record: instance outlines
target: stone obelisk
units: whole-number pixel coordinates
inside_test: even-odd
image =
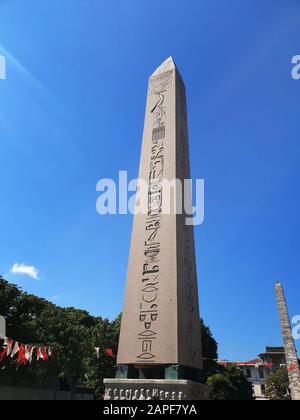
[[[186,222],[186,214],[176,211],[182,203],[178,183],[174,183],[171,189],[165,188],[165,180],[171,183],[178,179],[183,186],[183,181],[190,178],[187,113],[185,85],[171,56],[152,74],[149,80],[139,176],[147,185],[147,211],[134,217],[123,312],[117,362],[117,383],[110,380],[105,380],[108,399],[122,391],[136,390],[137,394],[145,392],[152,397],[172,393],[179,398],[188,398],[205,399],[208,394],[208,388],[200,384],[202,364],[201,337],[194,241],[194,227]],[[171,200],[170,213],[162,211],[166,200]]]
[[[295,344],[292,333],[292,330],[288,312],[287,305],[283,288],[280,282],[277,282],[275,287],[276,291],[276,296],[279,313],[280,317],[280,321],[284,344],[285,349],[286,361],[288,371],[290,387],[291,396],[292,400],[300,400],[300,373],[299,366]]]

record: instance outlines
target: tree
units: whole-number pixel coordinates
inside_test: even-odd
[[[9,378],[10,384],[17,384],[25,379],[27,383],[36,382],[36,377],[40,378],[39,382],[53,387],[59,381],[71,386],[72,391],[78,382],[94,390],[99,397],[104,391],[103,378],[115,376],[115,357],[106,356],[106,349],[112,349],[113,354],[117,355],[121,318],[121,314],[113,321],[99,317],[91,316],[88,312],[73,308],[61,308],[43,299],[25,293],[15,285],[10,284],[0,276],[0,314],[5,316],[7,321],[7,335],[16,341],[26,344],[36,343],[51,346],[53,356],[45,363],[34,363],[29,366],[17,366],[15,359],[4,358],[0,366],[0,383]],[[216,361],[218,354],[217,350],[218,346],[209,328],[201,319],[200,323],[202,334],[202,345],[204,361],[203,380],[212,386],[213,394],[216,399],[249,399],[252,394],[252,388],[242,373],[233,367],[224,368],[218,365]],[[99,347],[100,359],[96,358],[95,347]]]
[[[212,389],[212,393],[213,399],[218,400],[231,400],[235,390],[234,389],[228,377],[222,373],[215,373],[215,374],[208,378],[207,383],[211,388]]]
[[[289,389],[289,382],[288,373],[286,367],[282,367],[276,372],[267,379],[266,388],[266,397],[270,400],[291,400]]]
[[[253,388],[251,383],[247,379],[243,372],[235,366],[231,364],[224,366],[219,366],[219,372],[215,374],[208,378],[207,383],[212,389],[212,395],[214,400],[253,400]]]
[[[85,311],[73,308],[61,308],[43,299],[25,293],[16,286],[9,283],[0,276],[0,314],[6,317],[7,325],[7,335],[16,341],[26,344],[36,343],[51,346],[53,356],[45,363],[36,363],[24,366],[17,366],[16,359],[4,358],[0,366],[0,383],[5,381],[12,385],[25,381],[35,383],[38,376],[40,384],[48,384],[53,387],[57,380],[70,385],[73,391],[77,382],[89,386],[100,394],[103,390],[103,377],[114,377],[114,370],[115,358],[107,356],[105,352],[106,348],[111,348],[116,355],[117,348],[120,319],[111,322],[100,317],[93,317]],[[100,359],[96,359],[95,347],[100,347]]]
[[[216,361],[218,358],[218,345],[211,332],[210,328],[206,325],[201,317],[200,323],[201,331],[202,345],[203,365],[203,369],[202,378],[204,382],[212,375],[218,372],[219,367]]]
[[[204,362],[203,377],[203,381],[212,388],[212,395],[215,400],[249,400],[253,399],[253,391],[252,384],[249,383],[244,373],[233,365],[222,366],[217,363],[218,355],[218,345],[211,332],[210,328],[206,325],[201,318],[202,348]]]

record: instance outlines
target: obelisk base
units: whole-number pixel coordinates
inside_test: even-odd
[[[184,400],[211,400],[211,389],[206,385],[187,380],[171,380],[149,379],[104,379],[105,389],[105,399],[108,400]]]

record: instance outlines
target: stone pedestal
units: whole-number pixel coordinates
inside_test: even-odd
[[[143,380],[137,379],[104,379],[105,389],[105,399],[108,400],[173,400],[211,400],[210,396],[211,392],[210,388],[206,385],[191,381],[185,380],[169,380],[147,379]]]

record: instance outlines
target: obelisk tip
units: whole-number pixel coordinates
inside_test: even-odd
[[[173,70],[176,68],[176,65],[171,55],[170,57],[163,62],[153,73],[151,76],[152,77],[165,72]]]

